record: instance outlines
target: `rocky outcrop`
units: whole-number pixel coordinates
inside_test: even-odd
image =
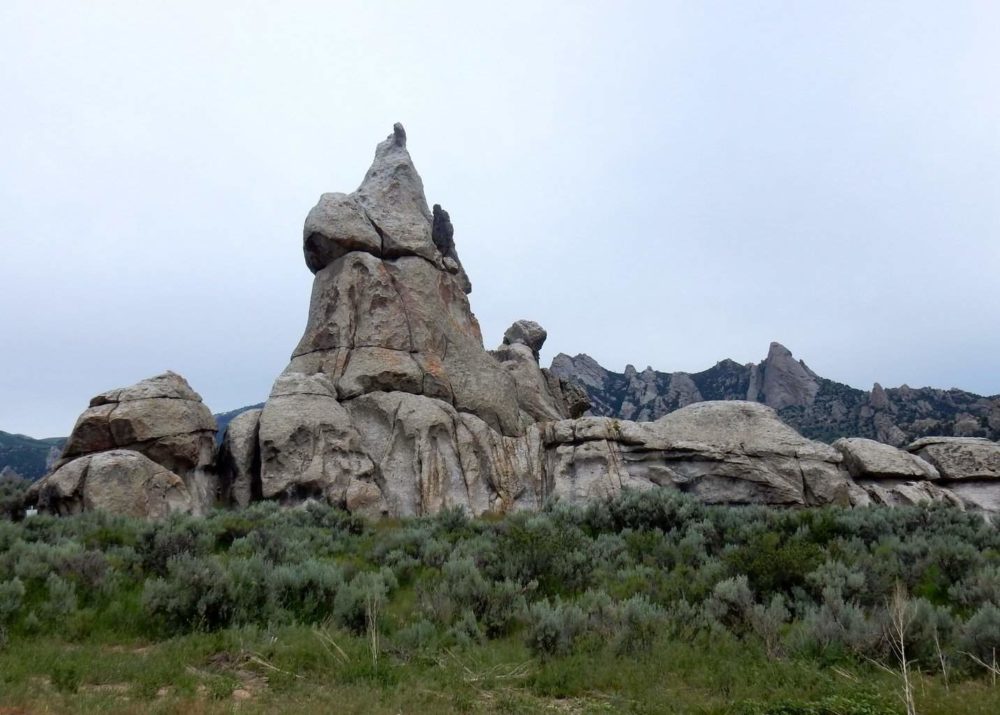
[[[490,353],[513,378],[519,409],[529,417],[532,422],[540,422],[580,417],[589,407],[589,402],[584,391],[571,383],[556,376],[550,371],[539,366],[538,357],[548,333],[537,323],[527,320],[518,320],[505,333],[502,344]]]
[[[195,511],[195,503],[183,479],[137,451],[115,449],[73,459],[65,463],[29,489],[28,499],[43,511],[63,515],[93,510],[100,510],[121,515],[157,519],[175,512],[190,513]]]
[[[214,470],[216,422],[199,396],[179,374],[167,372],[126,387],[107,391],[92,398],[89,407],[79,417],[52,472],[37,483],[29,493],[29,500],[36,500],[41,508],[59,513],[85,508],[99,508],[118,513],[156,518],[172,511],[204,512],[214,504],[218,496]]]
[[[951,490],[942,487],[932,482],[921,481],[879,480],[859,482],[852,486],[851,499],[852,506],[861,507],[877,505],[893,507],[906,506],[916,506],[932,504],[942,504],[964,510],[966,502]]]
[[[310,498],[317,498],[333,503],[345,504],[348,489],[358,489],[356,482],[374,483],[374,464],[362,447],[361,439],[346,409],[338,400],[331,380],[322,374],[287,373],[278,379],[260,415],[259,430],[259,449],[261,494],[263,498],[295,503]]]
[[[855,506],[882,505],[889,506],[910,506],[926,503],[941,503],[964,508],[964,502],[954,491],[938,483],[941,477],[937,469],[922,458],[878,441],[861,438],[838,439],[832,446],[843,455],[845,466],[854,483],[851,492],[851,503]]]
[[[261,413],[233,423],[221,449],[224,481],[237,504],[259,497],[289,502],[318,497],[366,514],[419,515],[457,506],[474,513],[536,509],[553,496],[572,502],[610,496],[624,489],[672,488],[690,492],[707,502],[796,506],[951,499],[951,493],[927,483],[935,470],[919,458],[879,444],[851,440],[833,447],[803,437],[778,417],[797,414],[807,421],[825,410],[846,421],[852,414],[842,395],[776,342],[760,365],[742,366],[727,360],[697,375],[628,369],[621,375],[610,373],[590,358],[559,355],[547,371],[537,361],[547,333],[535,322],[519,319],[506,331],[501,345],[487,353],[467,298],[470,286],[458,260],[451,216],[438,205],[428,211],[422,183],[406,149],[405,134],[399,126],[380,146],[360,188],[352,194],[324,194],[307,218],[304,234],[305,261],[315,275],[306,331]],[[870,409],[885,412],[893,404],[887,395],[875,394]],[[616,417],[580,417],[587,410]]]
[[[453,228],[446,213],[438,211],[437,238],[420,179],[406,150],[405,133],[398,124],[391,136],[377,147],[375,159],[359,189],[351,195],[325,195],[309,215],[305,230],[305,253],[308,266],[316,272],[307,327],[285,374],[326,375],[333,385],[335,399],[346,400],[374,391],[400,391],[444,400],[460,411],[475,414],[506,435],[520,435],[532,420],[519,412],[512,377],[483,349],[481,333],[466,296],[468,285],[454,249]],[[369,239],[360,240],[359,210],[382,239],[377,251]]]
[[[917,440],[907,447],[907,451],[921,457],[935,467],[945,480],[991,480],[1000,479],[1000,444],[987,439],[960,437],[931,437]]]
[[[537,361],[547,332],[532,320],[515,321],[496,350],[487,353],[467,298],[467,284],[459,270],[451,216],[437,205],[428,212],[422,184],[407,151],[400,126],[379,148],[361,187],[352,194],[325,194],[307,218],[304,234],[305,260],[315,276],[306,331],[259,416],[233,423],[222,447],[223,480],[237,504],[253,498],[258,483],[260,498],[292,502],[315,497],[370,514],[417,515],[456,505],[478,514],[537,507],[553,496],[575,501],[632,488],[670,487],[690,491],[711,502],[801,505],[848,502],[848,483],[840,452],[798,436],[767,407],[748,403],[708,403],[693,405],[653,424],[578,417],[590,406],[584,391]],[[777,347],[764,380],[775,400],[810,392],[806,387],[778,387],[801,376]],[[704,393],[688,375],[676,375],[670,399],[679,407],[700,400]],[[653,372],[629,376],[640,382]]]
[[[917,440],[905,448],[913,455],[924,460],[934,466],[942,478],[942,482],[968,509],[992,513],[1000,512],[1000,444],[987,439],[963,437],[930,437]]]
[[[545,478],[555,495],[575,501],[596,496],[609,496],[624,488],[669,487],[692,493],[709,503],[799,506],[849,502],[849,481],[840,466],[841,455],[827,446],[807,440],[782,423],[771,408],[747,402],[706,402],[686,407],[649,424],[603,418],[591,418],[553,423],[542,428],[542,443],[545,449]]]
[[[861,438],[842,438],[831,445],[843,455],[845,464],[852,478],[859,480],[895,479],[904,480],[938,480],[940,476],[936,468],[921,458],[877,441]]]
[[[130,386],[102,393],[91,399],[89,408],[80,415],[58,461],[54,464],[55,469],[80,456],[115,449],[126,449],[139,452],[171,471],[181,474],[209,466],[213,462],[216,425],[214,418],[199,396],[181,376],[170,371]]]
[[[809,369],[802,360],[796,361],[789,350],[779,343],[772,342],[767,356],[761,365],[751,368],[751,387],[748,391],[748,399],[760,401],[776,410],[791,406],[807,407],[813,404],[820,387],[818,376]],[[758,387],[755,395],[753,387]]]

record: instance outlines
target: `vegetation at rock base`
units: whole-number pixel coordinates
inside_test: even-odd
[[[1000,643],[1000,532],[979,517],[948,508],[782,510],[707,506],[664,489],[574,508],[553,504],[542,512],[479,520],[451,510],[430,518],[369,522],[323,505],[286,510],[265,502],[243,510],[150,523],[98,513],[0,522],[0,708],[126,712],[229,711],[266,712],[522,712],[547,711],[589,712],[878,715],[904,712],[900,646],[904,646],[911,694],[920,713],[994,713],[1000,711],[1000,693],[993,670]],[[893,635],[895,623],[904,623],[902,643]]]

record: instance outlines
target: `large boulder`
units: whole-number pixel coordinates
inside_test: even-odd
[[[936,468],[921,458],[886,444],[873,440],[861,438],[841,438],[831,445],[843,455],[845,465],[854,480],[865,479],[935,480],[940,476]]]
[[[505,332],[503,343],[490,353],[513,378],[518,406],[529,422],[541,422],[579,417],[588,409],[590,404],[583,390],[539,366],[538,355],[546,337],[546,331],[533,321],[518,320]]]
[[[928,437],[919,439],[907,446],[908,451],[920,457],[935,467],[944,480],[989,480],[1000,479],[1000,443],[983,438],[961,437]]]
[[[514,322],[504,333],[503,345],[512,345],[521,344],[527,346],[533,353],[536,361],[547,337],[547,332],[536,322],[522,319]]]
[[[949,491],[959,498],[966,509],[994,514],[1000,512],[1000,444],[985,438],[961,437],[927,437],[919,439],[907,446],[909,452],[925,460],[936,468]]]
[[[849,479],[843,471],[841,454],[826,444],[806,439],[780,420],[774,410],[758,403],[739,401],[710,401],[693,404],[673,412],[650,424],[649,428],[657,437],[647,446],[657,446],[664,451],[665,462],[674,474],[673,481],[709,502],[803,505],[848,504]]]
[[[374,465],[362,446],[361,439],[346,409],[337,401],[334,385],[323,375],[306,375],[298,373],[286,373],[277,380],[259,418],[260,486],[262,498],[294,503],[313,498],[345,506],[349,490],[359,490],[358,482],[373,484]]]
[[[218,499],[218,487],[214,470],[216,422],[211,412],[182,376],[169,371],[130,386],[107,391],[92,398],[89,406],[79,417],[52,471],[40,484],[37,494],[51,494],[53,503],[63,504],[57,511],[75,508],[100,509],[133,515],[157,517],[168,511],[181,510],[204,514]],[[86,471],[87,482],[72,480]],[[183,489],[178,490],[172,480],[180,478]],[[143,490],[150,491],[144,503]]]
[[[308,215],[304,227],[304,249],[307,265],[315,274],[335,260],[352,251],[365,251],[380,257],[419,256],[443,267],[446,257],[459,266],[451,236],[453,230],[446,212],[436,217],[428,207],[422,181],[413,164],[406,146],[406,133],[401,124],[396,124],[388,138],[377,146],[374,160],[358,189],[351,194],[325,193]]]
[[[376,256],[382,256],[382,240],[374,226],[354,197],[340,193],[325,193],[307,216],[304,227],[304,252],[307,265],[314,274],[351,251],[365,251]]]
[[[210,410],[182,376],[169,371],[130,386],[102,393],[91,399],[90,406],[79,417],[55,467],[59,467],[78,457],[113,449],[126,449],[142,453],[170,471],[183,475],[212,465],[214,455],[216,423]]]
[[[190,513],[195,510],[195,504],[182,478],[138,452],[116,449],[74,459],[64,464],[31,488],[28,497],[29,502],[37,504],[41,511],[63,515],[93,510],[100,510],[120,515],[153,519],[159,519],[175,512]]]
[[[377,460],[375,480],[384,496],[387,511],[397,517],[433,513],[449,507],[460,507],[477,514],[492,511],[495,489],[491,489],[491,474],[467,470],[462,458],[470,452],[466,447],[470,439],[456,409],[440,400],[399,392],[373,392],[346,403],[346,408],[359,434],[365,451]]]

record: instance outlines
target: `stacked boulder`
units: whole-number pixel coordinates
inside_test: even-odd
[[[216,428],[215,419],[200,397],[180,375],[168,372],[130,386],[102,393],[91,399],[89,408],[80,415],[52,472],[32,486],[27,497],[43,510],[61,514],[97,509],[135,516],[159,518],[175,511],[201,513],[216,502],[216,489],[212,469]]]
[[[892,506],[913,505],[924,502],[943,502],[958,506],[963,504],[953,493],[937,485],[941,478],[937,469],[920,457],[873,440],[861,438],[844,438],[836,441],[832,446],[844,456],[844,463],[854,483],[852,490],[852,503],[859,506],[877,504]]]

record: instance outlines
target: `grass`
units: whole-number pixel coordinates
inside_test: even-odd
[[[599,712],[738,714],[742,713],[872,715],[901,712],[896,679],[881,670],[861,665],[826,667],[808,660],[773,660],[754,644],[728,637],[697,637],[692,643],[661,637],[650,650],[635,656],[616,656],[602,648],[544,661],[534,660],[516,636],[429,654],[389,652],[373,669],[365,639],[326,627],[289,626],[278,629],[234,628],[208,634],[189,634],[154,643],[71,642],[52,636],[17,640],[0,653],[0,712],[217,713],[234,712],[442,713]],[[964,713],[975,715],[1000,713],[1000,690],[981,679],[965,680],[946,689],[939,677],[918,674],[916,688],[919,711],[925,715]]]
[[[1000,535],[993,524],[949,510],[824,510],[793,512],[705,507],[676,494],[628,494],[607,504],[496,519],[469,519],[456,511],[425,519],[363,522],[327,506],[285,511],[272,504],[153,524],[95,514],[0,523],[0,713],[450,713],[694,713],[706,715],[888,715],[904,712],[900,683],[885,638],[886,596],[892,588],[929,599],[904,601],[914,625],[907,642],[917,710],[921,715],[1000,713],[1000,689],[966,652],[986,657],[1000,645]],[[942,679],[939,655],[948,666],[949,682]]]

